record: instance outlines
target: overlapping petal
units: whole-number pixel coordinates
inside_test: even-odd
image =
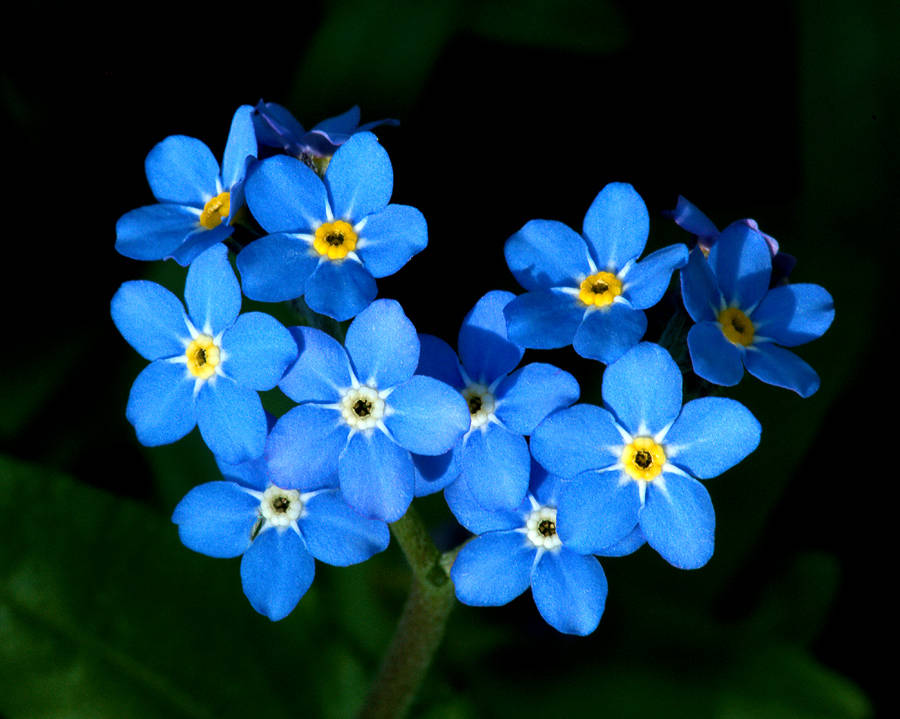
[[[116,251],[129,258],[140,260],[156,260],[165,258],[171,255],[199,225],[199,213],[189,207],[172,204],[158,204],[139,208],[131,211],[119,218],[116,225]]]
[[[290,332],[279,322],[269,315],[258,312],[249,312],[239,316],[235,322],[222,336],[222,348],[227,354],[226,366],[227,374],[240,384],[258,391],[273,389],[280,381],[288,368],[297,357],[298,351],[297,345]]]
[[[341,490],[345,499],[352,507],[365,516],[392,523],[404,515],[414,496],[415,472],[410,454],[382,432],[374,431],[354,433],[339,460],[339,474]]]
[[[632,266],[627,274],[624,288],[625,294],[634,309],[641,310],[651,307],[660,301],[669,285],[672,272],[686,264],[688,259],[688,251],[686,245],[676,244],[661,249],[649,255]]]
[[[820,385],[820,378],[811,366],[791,351],[770,343],[757,343],[744,354],[744,363],[747,370],[759,379],[767,383],[795,391],[802,397],[809,397],[817,391]]]
[[[324,179],[331,202],[334,217],[355,222],[386,207],[391,197],[393,186],[393,170],[387,153],[372,133],[363,132],[352,135],[334,154],[328,166]]]
[[[309,491],[329,485],[338,467],[339,458],[347,443],[349,429],[342,419],[339,411],[313,404],[303,404],[288,411],[276,423],[269,435],[266,446],[266,455],[272,482],[279,487]]]
[[[579,404],[567,409],[563,409],[550,415],[538,425],[531,437],[531,451],[536,460],[548,471],[565,478],[569,478],[588,470],[608,468],[620,461],[623,444],[622,436],[617,429],[613,415],[605,409],[593,405]]]
[[[525,349],[509,340],[507,334],[507,324],[503,309],[516,298],[512,293],[498,290],[489,292],[482,296],[464,318],[458,337],[459,356],[462,364],[472,381],[487,384],[511,371],[520,361]]]
[[[237,463],[261,456],[265,448],[267,423],[259,396],[254,390],[238,384],[229,378],[220,376],[205,383],[197,396],[197,422],[203,439],[212,452],[228,463]]]
[[[791,347],[806,343],[821,336],[830,326],[834,318],[834,304],[832,296],[823,287],[812,284],[790,284],[771,289],[752,314],[752,319],[757,334],[772,339],[780,345]]]
[[[576,379],[571,374],[552,365],[541,363],[530,363],[512,373],[501,381],[496,390],[497,404],[495,414],[505,427],[514,432],[525,435],[531,435],[537,425],[549,414],[559,409],[569,406],[578,400],[580,393],[580,388]]]
[[[516,344],[535,349],[555,349],[571,344],[584,316],[586,309],[572,292],[556,289],[527,292],[509,303],[504,309],[504,314],[507,320],[509,339]]]
[[[462,547],[450,572],[457,596],[463,603],[473,606],[499,606],[508,603],[524,592],[531,584],[531,571],[536,551],[520,531],[500,531],[480,535]]]
[[[418,337],[420,341],[420,353],[416,373],[432,377],[448,384],[453,387],[461,390],[464,384],[460,370],[460,365],[455,351],[443,340],[432,335],[419,333]]]
[[[359,314],[347,330],[345,346],[360,381],[367,384],[372,383],[380,389],[392,387],[411,378],[417,367],[420,347],[418,337],[412,322],[408,319],[399,302],[385,299],[374,302]]]
[[[257,517],[259,501],[234,483],[226,481],[207,482],[194,488],[177,504],[171,519],[177,524],[180,540],[188,548],[211,557],[226,558],[239,556],[250,547],[252,529]]]
[[[537,290],[563,286],[577,286],[580,280],[591,272],[588,251],[584,238],[562,222],[547,220],[531,220],[507,240],[504,247],[504,253],[510,270],[520,284],[527,290]]]
[[[647,318],[643,311],[637,310],[622,302],[616,302],[608,307],[586,313],[583,321],[577,329],[572,342],[574,350],[581,356],[608,364],[615,362],[639,342],[646,332]]]
[[[306,502],[304,515],[298,520],[300,530],[305,540],[308,551],[317,559],[336,566],[347,566],[365,561],[388,546],[390,539],[390,532],[384,522],[363,517],[349,506],[342,498],[339,490],[328,490],[317,494]]]
[[[222,169],[222,182],[225,188],[231,190],[239,181],[243,180],[249,159],[256,156],[258,148],[252,119],[253,107],[249,105],[241,105],[233,116],[223,156]],[[229,218],[240,208],[235,207],[235,198],[231,198],[231,210]]]
[[[727,304],[747,309],[752,307],[762,299],[769,287],[772,266],[770,249],[763,236],[743,222],[739,221],[730,225],[722,232],[710,251],[708,261]]]
[[[470,415],[467,404],[459,392],[441,381],[422,375],[416,375],[394,388],[386,402],[391,411],[386,415],[384,422],[396,442],[407,450],[423,455],[440,455],[451,449],[463,433],[469,429]]]
[[[591,471],[580,474],[565,486],[561,493],[558,510],[558,532],[564,545],[580,553],[599,553],[621,541],[630,534],[638,522],[641,503],[637,483],[630,480],[620,469],[602,472]]]
[[[299,351],[297,359],[279,383],[280,389],[290,398],[296,402],[337,402],[344,391],[352,386],[349,358],[344,349],[338,341],[323,331],[313,328],[301,326],[289,328]]]
[[[372,276],[361,263],[349,258],[341,261],[321,261],[306,281],[305,299],[311,309],[340,321],[352,318],[368,306],[377,295],[377,286]]]
[[[276,233],[255,240],[241,250],[236,259],[236,264],[240,273],[244,294],[251,299],[267,302],[276,302],[285,301],[299,297],[304,294],[308,278],[319,264],[319,256],[308,242],[292,234]]]
[[[714,321],[722,305],[722,297],[714,274],[707,260],[699,249],[695,249],[690,253],[687,265],[681,271],[681,286],[683,302],[688,313],[695,322]]]
[[[462,475],[457,481],[449,485],[445,490],[444,496],[451,511],[462,526],[474,534],[481,534],[501,530],[512,530],[523,526],[522,512],[530,508],[526,499],[525,507],[520,506],[516,511],[499,509],[489,510],[484,507],[476,500],[465,479]]]
[[[190,317],[197,329],[207,332],[215,336],[232,325],[238,317],[241,305],[241,293],[240,286],[228,260],[228,249],[223,245],[217,245],[207,250],[193,261],[188,272],[185,288],[185,300]]]
[[[466,438],[461,458],[461,475],[476,501],[485,508],[491,510],[506,509],[511,511],[520,505],[528,490],[531,461],[525,438],[491,422],[484,430],[475,430]]]
[[[696,374],[710,382],[725,386],[732,386],[737,384],[743,376],[744,370],[743,364],[745,353],[725,337],[718,322],[700,322],[692,327],[688,333],[687,341],[693,368]]]
[[[269,233],[288,232],[312,232],[328,218],[326,208],[328,201],[325,186],[315,172],[296,158],[279,155],[265,160],[256,167],[247,180],[245,187],[246,202],[252,214],[263,228]]]

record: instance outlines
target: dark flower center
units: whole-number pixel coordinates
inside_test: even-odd
[[[592,291],[596,294],[601,294],[609,290],[608,284],[602,281],[597,281],[591,287]]]
[[[359,398],[354,404],[352,408],[354,413],[361,418],[368,416],[371,412],[372,408],[371,402]]]
[[[340,233],[331,233],[326,236],[325,240],[328,244],[332,246],[341,246],[344,242],[344,235]]]
[[[652,456],[650,452],[646,450],[640,450],[636,452],[633,462],[643,469],[647,469],[653,462]]]
[[[556,532],[556,527],[555,522],[549,519],[544,519],[539,523],[538,528],[538,532],[544,537],[548,537],[553,536]]]
[[[290,500],[283,496],[278,496],[272,503],[272,507],[276,512],[283,513],[287,512],[290,505]]]
[[[197,348],[194,357],[195,362],[198,367],[202,367],[207,361],[207,357],[205,349],[201,348]]]
[[[468,405],[471,415],[477,414],[481,410],[483,403],[482,397],[478,395],[472,395],[468,400]]]

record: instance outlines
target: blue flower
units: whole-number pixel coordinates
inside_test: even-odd
[[[387,119],[370,122],[360,125],[360,110],[357,105],[337,116],[326,119],[307,132],[287,109],[277,103],[267,103],[260,101],[254,110],[252,117],[254,127],[259,144],[268,147],[276,148],[303,161],[321,174],[327,167],[328,161],[335,151],[355,133],[366,131],[382,125],[398,125],[397,120]]]
[[[242,555],[241,576],[244,592],[254,609],[272,620],[280,620],[290,613],[311,585],[315,570],[314,558],[337,567],[361,563],[388,546],[390,535],[386,523],[361,517],[343,501],[337,488],[324,488],[312,491],[301,491],[291,486],[277,486],[270,481],[265,460],[261,458],[233,465],[217,461],[226,481],[214,481],[197,486],[182,499],[174,510],[172,521],[178,525],[180,539],[188,548],[211,557],[230,558]]]
[[[159,204],[144,207],[128,212],[118,220],[116,246],[118,252],[133,259],[150,260],[173,258],[183,266],[187,266],[206,249],[227,239],[233,232],[231,221],[243,204],[243,187],[248,167],[257,154],[257,145],[251,119],[252,106],[246,105],[239,108],[233,118],[221,168],[209,148],[198,139],[179,135],[171,136],[156,145],[147,156],[145,164],[146,175],[152,191]]]
[[[580,391],[578,383],[572,375],[549,364],[531,363],[509,374],[519,363],[525,349],[508,340],[503,310],[515,297],[510,292],[492,291],[483,296],[465,318],[458,339],[459,357],[445,341],[429,335],[419,335],[422,347],[417,373],[437,378],[457,389],[466,400],[471,416],[471,427],[448,456],[414,458],[417,468],[417,495],[428,494],[438,491],[454,480],[465,483],[477,501],[488,509],[516,509],[524,499],[529,486],[530,454],[525,438],[549,413],[578,401]]]
[[[428,244],[425,217],[414,207],[390,204],[394,175],[388,155],[370,132],[355,134],[335,152],[323,179],[296,158],[280,155],[261,161],[246,184],[247,201],[252,214],[269,234],[251,243],[236,257],[245,295],[252,299],[270,302],[286,301],[304,295],[309,308],[340,321],[351,318],[367,307],[377,294],[375,279],[393,274]]]
[[[711,248],[718,239],[720,233],[718,229],[707,216],[694,205],[679,194],[675,210],[663,212],[681,227],[696,236],[698,245],[704,255],[708,255]],[[748,218],[736,221],[745,225],[758,232],[767,242],[772,256],[773,270],[773,284],[780,284],[786,281],[796,262],[796,257],[780,251],[779,244],[776,239],[760,230],[755,220]]]
[[[452,566],[451,575],[457,598],[463,603],[474,606],[499,606],[509,603],[530,587],[537,609],[546,622],[562,633],[585,635],[595,631],[603,612],[607,593],[607,581],[600,563],[589,553],[574,549],[561,539],[557,522],[557,502],[564,483],[559,477],[549,475],[536,465],[532,465],[530,489],[525,500],[514,510],[486,510],[472,496],[467,485],[457,482],[447,489],[445,495],[458,521],[477,536],[462,547]],[[606,556],[621,556],[637,549],[644,539],[635,533],[617,544],[597,553]]]
[[[649,229],[649,215],[642,199],[629,184],[611,182],[596,196],[583,221],[583,237],[558,221],[532,220],[506,241],[505,253],[508,266],[521,285],[528,291],[509,304],[505,310],[511,340],[528,348],[549,349],[572,345],[579,355],[610,364],[643,338],[648,323],[643,310],[655,305],[666,291],[673,270],[684,265],[687,259],[687,248],[683,245],[670,245],[637,262],[645,246]]]
[[[819,388],[819,377],[813,368],[785,347],[797,346],[821,336],[829,327],[834,317],[833,297],[823,288],[813,284],[790,284],[769,289],[772,268],[770,251],[763,237],[747,225],[734,223],[721,233],[707,260],[699,250],[694,250],[681,274],[682,295],[685,307],[696,324],[689,331],[687,340],[694,370],[698,375],[715,384],[730,386],[738,384],[745,369],[764,382],[793,390],[805,398],[811,395]]]
[[[287,396],[300,404],[281,417],[270,434],[266,450],[272,482],[306,491],[326,486],[336,471],[344,499],[363,515],[393,522],[404,515],[414,495],[415,471],[411,454],[442,455],[452,448],[469,426],[469,409],[458,391],[434,378],[414,374],[419,360],[420,344],[414,327],[394,300],[378,300],[357,316],[348,329],[344,348],[328,334],[306,326],[291,329],[300,348],[300,357],[278,385]]]
[[[236,463],[261,455],[266,443],[266,418],[257,392],[274,388],[297,354],[297,346],[288,330],[270,316],[256,311],[239,315],[241,300],[240,287],[228,261],[227,249],[221,244],[204,251],[191,265],[184,290],[188,313],[177,297],[162,286],[148,281],[125,282],[112,299],[111,310],[114,323],[126,340],[151,363],[139,374],[130,391],[126,412],[141,444],[153,446],[171,443],[187,435],[197,424],[208,447],[225,461]]]
[[[686,569],[702,567],[713,554],[715,517],[711,499],[700,479],[713,478],[741,461],[759,445],[761,426],[749,411],[736,400],[716,397],[701,398],[682,405],[682,378],[678,367],[666,351],[657,345],[642,342],[605,370],[601,387],[605,408],[584,404],[554,413],[538,426],[531,439],[532,453],[548,471],[573,480],[562,491],[559,504],[560,539],[575,551],[594,552],[632,534],[636,524],[650,546],[673,566]]]

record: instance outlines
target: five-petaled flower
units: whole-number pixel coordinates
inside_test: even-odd
[[[254,300],[276,302],[304,296],[310,309],[338,320],[350,319],[364,309],[377,295],[375,279],[395,273],[427,245],[427,227],[423,214],[413,207],[388,203],[393,189],[393,173],[389,157],[371,132],[356,133],[336,151],[323,178],[297,159],[279,154],[260,163],[246,184],[247,205],[260,225],[269,233],[246,246],[236,258],[245,295]]]
[[[281,417],[270,434],[266,450],[272,482],[304,491],[321,487],[337,472],[341,490],[346,501],[363,515],[393,522],[403,516],[414,496],[415,471],[411,454],[436,455],[447,453],[470,426],[468,406],[458,391],[437,379],[415,374],[421,346],[414,327],[397,302],[385,299],[376,301],[356,317],[348,329],[344,348],[327,333],[307,327],[291,328],[301,352],[297,361],[278,385],[285,394],[300,404]]]
[[[533,463],[529,491],[523,502],[513,510],[487,510],[476,501],[465,484],[457,482],[446,490],[447,499],[459,522],[477,536],[462,547],[452,566],[451,574],[457,598],[465,604],[476,606],[497,606],[507,604],[530,587],[535,604],[544,620],[560,632],[578,635],[590,634],[597,626],[604,609],[607,592],[607,581],[601,565],[593,555],[621,556],[636,550],[644,539],[636,532],[607,548],[593,552],[574,549],[559,535],[557,504],[564,482],[558,477],[549,474]]]
[[[253,608],[273,620],[282,619],[290,613],[311,585],[315,571],[314,559],[336,566],[347,566],[365,561],[388,546],[390,535],[386,523],[360,516],[343,501],[336,486],[303,492],[291,485],[277,486],[270,481],[264,458],[236,464],[217,462],[226,480],[209,482],[193,488],[175,507],[172,520],[177,524],[181,540],[190,549],[212,557],[229,558],[243,555],[240,570],[243,589]]]
[[[532,220],[506,241],[505,250],[507,264],[518,281],[527,291],[505,308],[511,340],[528,348],[549,349],[572,345],[579,355],[610,364],[641,340],[647,328],[647,318],[643,311],[657,303],[666,291],[673,271],[687,261],[687,247],[678,243],[662,249],[637,262],[648,240],[649,216],[643,200],[629,183],[610,183],[596,196],[583,221],[583,237],[561,222],[545,220]]]
[[[761,426],[749,411],[736,400],[716,397],[701,398],[682,405],[682,376],[675,362],[663,348],[642,342],[605,370],[601,387],[605,408],[583,404],[554,413],[538,426],[531,439],[532,454],[548,471],[572,479],[561,492],[559,504],[560,537],[565,544],[578,551],[595,552],[625,538],[638,526],[650,546],[673,566],[686,569],[702,567],[713,554],[715,517],[711,498],[700,480],[715,477],[741,461],[759,445]]]
[[[681,272],[681,285],[684,304],[695,324],[688,333],[687,341],[694,370],[700,377],[718,385],[733,386],[741,380],[745,369],[764,382],[793,390],[805,398],[818,390],[820,380],[814,369],[794,353],[784,348],[803,344],[821,336],[829,328],[834,316],[833,298],[825,289],[815,284],[789,284],[769,289],[772,265],[770,249],[761,234],[742,223],[734,223],[721,233],[706,259],[699,250],[692,251],[688,264]]]
[[[233,233],[232,220],[243,205],[243,189],[247,171],[257,152],[257,145],[251,117],[253,107],[246,105],[240,107],[233,117],[221,168],[209,148],[201,140],[181,135],[170,136],[156,145],[147,156],[145,164],[146,176],[158,204],[142,207],[127,213],[118,220],[116,227],[116,250],[125,256],[141,260],[174,259],[183,266],[187,266],[206,249],[227,239]]]
[[[266,420],[258,392],[274,388],[297,355],[297,347],[289,331],[267,313],[251,312],[240,315],[241,295],[237,279],[229,263],[225,246],[220,244],[205,251],[191,264],[184,289],[188,313],[178,298],[164,287],[149,281],[126,281],[111,299],[112,319],[123,336],[150,364],[137,377],[129,395],[126,414],[142,444],[154,447],[181,439],[197,425],[208,447],[225,461],[235,463],[260,456],[265,448]]]
[[[419,335],[422,347],[417,373],[437,378],[456,388],[466,400],[471,416],[471,427],[449,454],[436,457],[416,457],[418,494],[429,494],[443,488],[453,480],[465,483],[478,502],[488,509],[516,509],[524,499],[529,486],[530,454],[525,437],[550,413],[577,401],[581,389],[572,374],[545,363],[530,363],[513,372],[525,349],[509,340],[503,310],[515,296],[510,292],[492,291],[482,297],[464,319],[458,337],[459,357],[447,343],[433,335]]]

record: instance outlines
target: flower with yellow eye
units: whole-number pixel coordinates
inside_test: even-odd
[[[233,463],[260,456],[265,447],[266,421],[258,392],[274,388],[297,355],[297,346],[287,329],[269,315],[257,312],[240,313],[241,293],[224,245],[220,244],[205,251],[190,265],[185,288],[187,311],[176,296],[158,284],[147,281],[134,281],[123,284],[112,299],[112,319],[124,338],[151,363],[139,374],[130,391],[126,413],[141,443],[148,446],[167,444],[182,438],[198,424],[204,440],[215,455]]]
[[[601,385],[605,408],[582,404],[554,413],[538,426],[531,439],[532,455],[550,472],[571,479],[561,494],[558,511],[561,541],[578,551],[595,552],[629,535],[637,526],[650,545],[671,564],[680,568],[697,568],[705,564],[713,554],[715,517],[709,494],[700,480],[715,477],[739,462],[758,446],[761,426],[745,406],[730,398],[708,397],[682,404],[682,380],[679,368],[663,347],[642,342],[606,369]]]
[[[240,106],[233,117],[221,168],[206,144],[195,138],[179,135],[170,136],[155,146],[147,156],[145,164],[146,176],[158,204],[138,208],[123,215],[116,224],[116,250],[132,259],[149,260],[172,258],[183,266],[187,266],[206,249],[225,240],[232,234],[231,220],[243,204],[243,187],[249,165],[257,155],[257,145],[251,118],[252,106]]]
[[[821,336],[829,328],[834,316],[833,298],[824,288],[813,284],[789,284],[770,289],[772,262],[770,249],[763,235],[748,225],[738,222],[725,229],[710,250],[708,259],[695,248],[680,275],[684,306],[696,324],[689,331],[687,341],[695,374],[715,384],[733,386],[741,380],[745,369],[764,382],[792,390],[807,398],[819,388],[819,378],[814,369],[794,353],[784,348],[803,344]]]

